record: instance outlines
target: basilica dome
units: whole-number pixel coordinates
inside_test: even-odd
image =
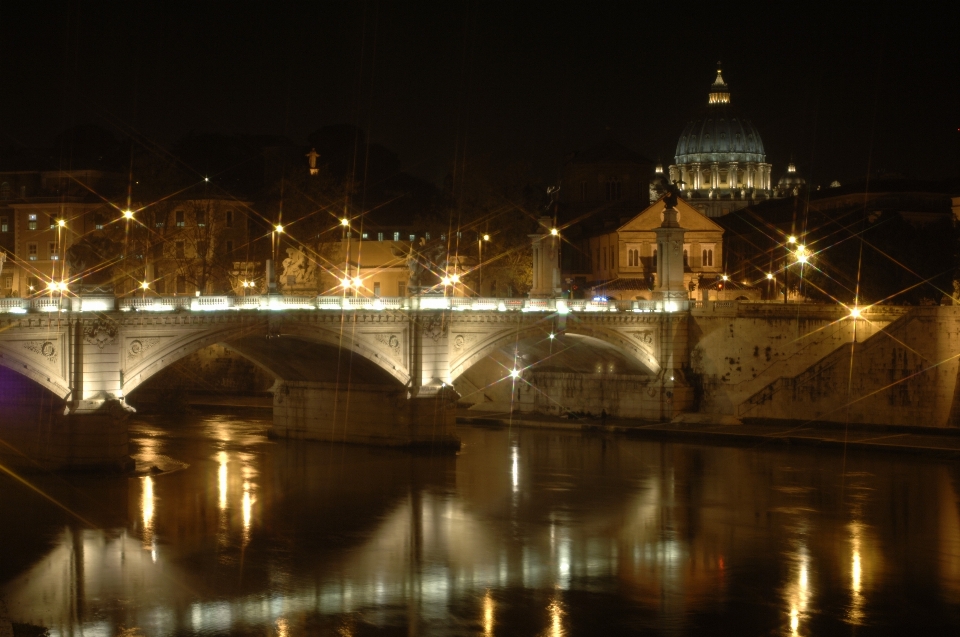
[[[695,206],[709,216],[717,216],[746,205],[748,201],[772,196],[771,167],[767,162],[761,136],[749,119],[743,117],[732,108],[729,88],[722,76],[722,70],[718,67],[716,78],[710,88],[706,107],[697,118],[688,123],[679,137],[674,163],[669,168],[670,180],[683,182],[681,186],[687,199],[705,201]]]

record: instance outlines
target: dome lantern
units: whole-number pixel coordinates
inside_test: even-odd
[[[728,86],[722,78],[722,70],[720,62],[718,62],[717,75],[715,80],[711,86],[711,90],[708,97],[708,105],[721,104],[730,104],[730,96]]]

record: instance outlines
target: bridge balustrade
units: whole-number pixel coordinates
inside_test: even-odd
[[[31,299],[15,298],[0,298],[0,313],[50,312],[54,311],[99,312],[117,309],[124,311],[164,311],[185,310],[193,311],[258,310],[264,309],[277,310],[430,310],[524,312],[658,312],[663,310],[656,301],[628,300],[598,300],[539,298],[453,297],[434,296],[412,297],[371,297],[264,295],[241,297],[222,295],[189,296],[133,295],[115,299],[111,296],[70,296],[36,297]],[[697,301],[689,304],[697,309],[735,309],[744,305],[736,301],[722,301],[705,303]]]

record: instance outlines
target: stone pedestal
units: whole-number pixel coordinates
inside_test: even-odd
[[[399,387],[357,383],[343,384],[307,381],[283,381],[274,389],[274,421],[272,433],[278,437],[399,447],[443,447],[458,449],[460,442],[454,431],[457,393],[448,386],[433,394],[423,393],[411,398],[405,388]]]
[[[549,217],[541,217],[538,222],[541,228],[541,233],[529,235],[531,239],[533,259],[532,270],[533,277],[531,289],[529,293],[531,298],[554,298],[559,297],[562,291],[561,283],[559,250],[560,246],[560,235],[552,233],[553,227],[553,220]]]

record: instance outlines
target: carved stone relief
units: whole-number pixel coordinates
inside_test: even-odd
[[[55,364],[58,362],[59,354],[57,346],[52,341],[38,340],[27,341],[22,344],[24,348],[44,358],[50,363]]]
[[[459,352],[467,347],[477,341],[479,335],[475,334],[466,333],[464,334],[457,334],[454,338],[454,350]]]
[[[648,345],[652,345],[654,341],[654,335],[652,330],[643,330],[641,331],[629,331],[625,333],[630,336],[630,337],[644,344]]]
[[[389,333],[380,333],[375,335],[375,339],[381,348],[387,350],[395,359],[400,360],[401,356],[401,340],[399,334]]]
[[[107,345],[114,342],[117,336],[118,330],[117,324],[106,319],[99,318],[84,327],[83,332],[84,339],[87,343],[97,345],[101,350]]]
[[[421,324],[424,335],[430,337],[434,342],[438,342],[442,337],[447,335],[448,326],[442,314],[436,313],[427,316],[421,319]]]
[[[128,341],[127,350],[127,356],[128,360],[135,360],[141,358],[145,352],[152,348],[160,342],[161,338],[138,338]]]

